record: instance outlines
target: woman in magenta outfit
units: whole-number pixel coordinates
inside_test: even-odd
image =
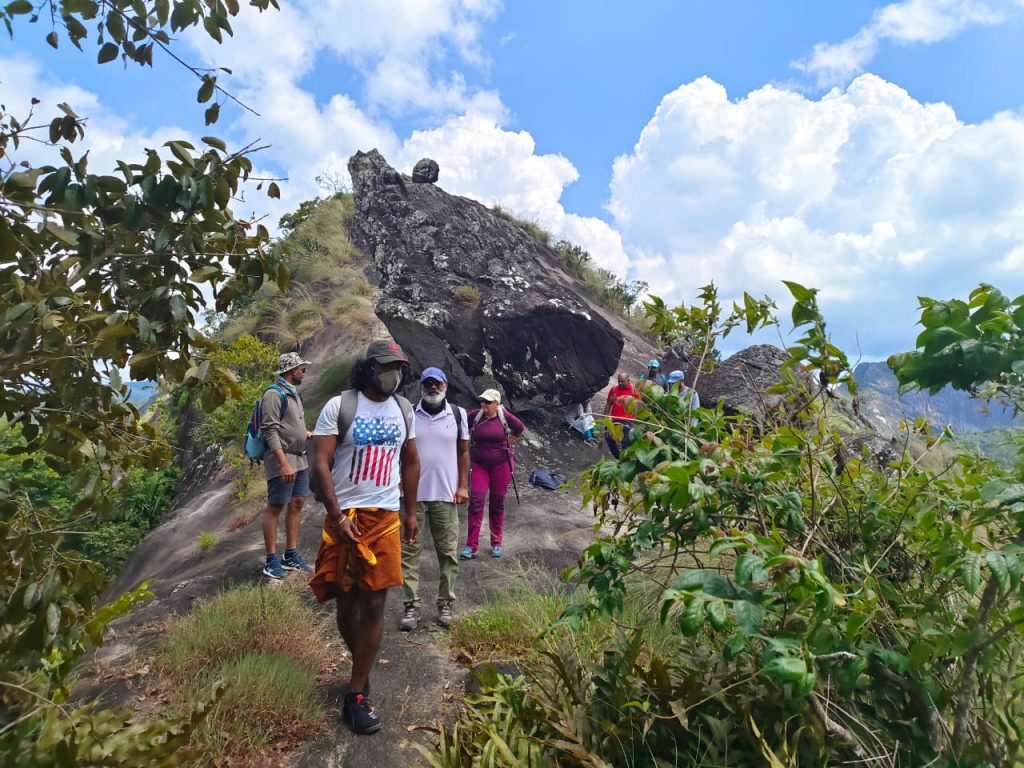
[[[511,480],[514,461],[510,447],[525,429],[524,424],[514,415],[501,407],[499,391],[489,388],[479,395],[480,408],[472,410],[467,415],[471,438],[471,465],[467,544],[460,554],[461,559],[471,559],[476,556],[483,519],[484,502],[489,490],[489,526],[492,557],[501,557],[503,553],[502,544],[505,496]]]

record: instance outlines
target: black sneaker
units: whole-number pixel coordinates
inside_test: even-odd
[[[376,733],[382,726],[382,722],[371,706],[367,698],[361,693],[350,693],[345,696],[342,712],[343,719],[347,722],[354,733],[362,735]]]

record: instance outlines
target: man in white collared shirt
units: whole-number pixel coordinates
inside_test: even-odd
[[[424,530],[428,522],[438,559],[440,575],[437,601],[438,623],[447,628],[454,619],[455,586],[458,570],[459,519],[457,505],[468,500],[469,455],[469,434],[465,409],[446,401],[447,377],[440,368],[430,367],[423,371],[420,378],[421,399],[415,409],[415,427],[420,456],[420,473],[417,494],[419,530]],[[411,544],[402,544],[404,612],[399,628],[409,632],[417,627],[420,616],[419,573],[422,536]]]

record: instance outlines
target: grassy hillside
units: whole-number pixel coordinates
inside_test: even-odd
[[[251,302],[219,320],[217,337],[228,345],[243,335],[250,334],[274,344],[282,351],[295,349],[300,342],[331,322],[356,330],[373,321],[371,299],[374,289],[364,275],[357,251],[348,238],[346,227],[353,212],[353,200],[351,194],[340,194],[330,199],[303,203],[297,211],[283,218],[281,224],[287,232],[285,239],[290,251],[291,286],[284,294],[274,285],[266,285]]]

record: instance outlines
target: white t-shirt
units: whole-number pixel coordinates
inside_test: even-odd
[[[339,437],[332,472],[336,497],[341,509],[374,507],[396,511],[400,510],[400,454],[406,438],[405,420],[401,407],[393,397],[379,403],[367,398],[360,392],[352,425],[345,437]],[[336,396],[327,402],[320,414],[314,431],[314,435],[337,435],[341,396]],[[408,438],[415,438],[414,422]]]

